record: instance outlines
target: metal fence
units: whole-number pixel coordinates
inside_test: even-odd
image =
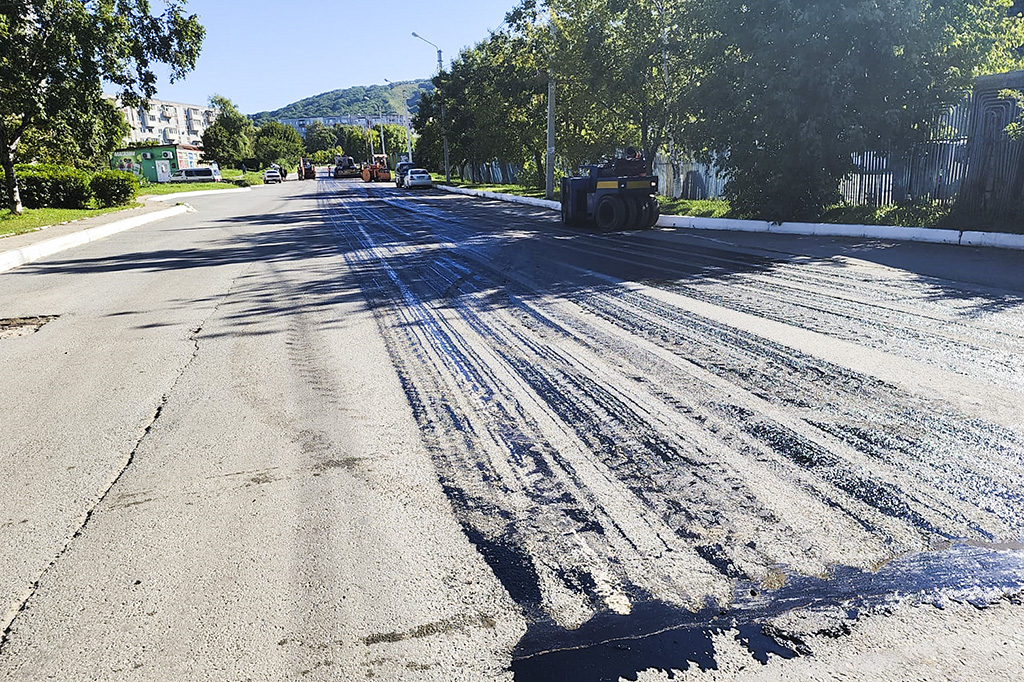
[[[1024,159],[1024,143],[1010,141],[1003,130],[1019,113],[1013,101],[998,97],[1001,88],[1024,88],[1024,72],[1012,73],[978,79],[974,93],[936,111],[928,126],[928,138],[903,151],[867,150],[854,154],[852,160],[855,170],[841,181],[840,192],[847,203],[879,206],[913,200],[928,200],[951,204],[961,199],[962,190],[969,186],[977,190],[960,203],[978,212],[992,212],[997,206],[1002,213],[1013,213],[1024,196],[1024,171],[1018,172]],[[688,199],[722,198],[727,179],[718,167],[684,159],[673,165],[667,155],[659,154],[654,166],[655,174],[661,178],[660,191],[667,196]],[[969,182],[968,171],[973,164],[974,172]]]

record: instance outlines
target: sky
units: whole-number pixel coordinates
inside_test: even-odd
[[[385,84],[385,80],[398,81],[430,78],[437,73],[437,55],[434,47],[410,35],[414,31],[441,48],[446,68],[461,49],[481,41],[502,24],[505,15],[519,0],[323,0],[300,2],[289,0],[189,0],[186,11],[198,14],[207,34],[195,71],[171,85],[164,70],[156,70],[160,78],[156,99],[205,105],[213,93],[228,97],[246,115],[276,109],[301,99],[329,91],[360,85]]]

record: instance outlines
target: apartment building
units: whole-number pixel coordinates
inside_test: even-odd
[[[202,146],[202,133],[214,122],[218,113],[216,109],[208,106],[158,100],[150,100],[149,108],[135,107],[121,107],[131,129],[125,144],[148,142],[155,142],[160,144]]]

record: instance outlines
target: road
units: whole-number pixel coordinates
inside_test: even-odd
[[[322,180],[256,188],[252,193],[194,198],[196,212],[141,227],[0,275],[0,496],[0,680],[485,680],[1022,679],[1024,649],[1024,266],[1019,252],[851,240],[659,230],[602,234],[561,228],[552,212],[430,191],[412,194],[384,185]]]

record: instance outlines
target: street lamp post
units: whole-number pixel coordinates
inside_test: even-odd
[[[407,146],[408,160],[411,164],[413,161],[413,156],[411,142],[411,131],[409,123],[409,115],[407,103],[404,103],[405,112],[403,116],[403,121],[406,129],[407,137]],[[385,82],[394,85],[394,83],[388,79],[384,78]]]
[[[378,121],[381,128],[381,138],[382,154],[386,156],[386,152],[384,138],[384,130],[383,125],[382,110],[379,104],[377,104],[378,114]],[[371,143],[371,149],[372,147],[372,126],[370,131]],[[368,97],[364,97],[363,100],[366,101],[370,101]]]
[[[441,96],[441,122],[443,141],[444,160],[445,170],[446,182],[450,183],[449,149],[446,126],[446,119],[445,102],[443,94]],[[443,69],[442,50],[435,44],[419,35],[415,32],[412,32],[412,36],[417,38],[433,46],[437,51],[438,75],[440,75]]]

